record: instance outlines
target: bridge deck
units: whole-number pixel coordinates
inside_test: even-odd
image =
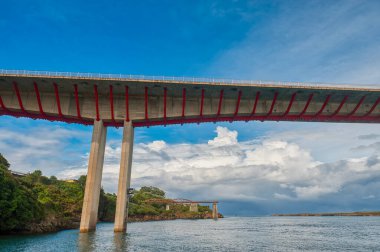
[[[0,115],[7,115],[90,125],[96,120],[102,119],[107,126],[122,126],[124,121],[132,120],[135,127],[174,124],[211,122],[222,121],[248,121],[252,120],[269,121],[306,121],[380,123],[380,87],[359,87],[301,83],[286,83],[215,80],[195,78],[154,77],[119,75],[114,75],[12,71],[0,70]]]

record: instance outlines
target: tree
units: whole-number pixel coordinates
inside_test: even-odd
[[[0,232],[6,232],[10,230],[21,230],[29,223],[39,220],[42,216],[42,210],[41,206],[38,202],[36,193],[21,183],[15,178],[12,175],[8,169],[10,166],[7,160],[1,155],[0,168]]]
[[[39,170],[35,170],[34,172],[30,173],[24,177],[24,180],[29,183],[31,184],[40,183],[41,181],[42,172]]]
[[[51,176],[49,179],[51,184],[56,184],[58,181],[57,177],[55,176]]]
[[[143,186],[142,188],[141,186],[140,192],[150,193],[151,195],[155,195],[155,196],[164,198],[165,196],[165,192],[162,190],[156,187],[151,186],[147,187],[148,186]]]
[[[78,180],[79,183],[83,191],[85,190],[86,181],[86,177],[88,176],[85,175],[81,175]]]
[[[0,153],[0,165],[3,165],[4,168],[9,169],[10,165],[3,155]]]

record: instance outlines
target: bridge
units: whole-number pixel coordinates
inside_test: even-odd
[[[24,173],[16,171],[10,170],[10,171],[13,176],[20,177],[24,177],[28,175],[30,173]]]
[[[123,135],[114,232],[125,232],[126,226],[128,197],[127,190],[130,186],[131,166],[134,128],[161,125],[229,121],[292,121],[315,122],[370,123],[380,123],[380,87],[370,87],[313,83],[243,81],[195,78],[102,74],[28,71],[20,70],[0,70],[0,115],[76,123],[93,126],[93,131],[81,220],[80,231],[85,232],[95,229],[96,225],[105,148],[107,127],[123,127]]]
[[[214,219],[218,219],[218,209],[217,207],[218,201],[215,200],[211,201],[204,201],[206,200],[200,201],[196,201],[185,199],[168,199],[158,198],[155,198],[151,199],[145,200],[146,203],[155,204],[166,204],[166,210],[170,210],[170,205],[174,205],[178,204],[183,205],[189,205],[189,210],[192,212],[198,212],[198,204],[208,204],[212,203],[212,218]]]

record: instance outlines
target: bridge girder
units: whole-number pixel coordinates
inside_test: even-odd
[[[135,79],[121,79],[69,78],[61,76],[40,76],[0,74],[0,115],[9,115],[17,117],[25,117],[90,125],[96,120],[103,120],[106,126],[123,126],[123,122],[132,120],[135,127],[175,124],[227,121],[304,121],[366,123],[380,123],[380,89],[372,88],[360,88],[329,86],[313,86],[250,84],[241,83],[233,85],[221,83],[166,81]]]

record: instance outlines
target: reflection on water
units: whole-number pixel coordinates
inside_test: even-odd
[[[108,245],[104,243],[105,239],[100,237],[98,233],[102,231],[98,227],[98,232],[80,233],[78,235],[78,242],[77,247],[78,251],[83,252],[94,251],[98,248],[103,248],[107,245],[107,251],[128,251],[127,243],[128,237],[126,233],[119,232],[115,233],[107,227],[107,232],[112,231],[104,236],[109,237],[113,236],[113,240],[105,240]],[[108,224],[109,227],[112,224]],[[103,225],[108,225],[106,224],[100,224]]]
[[[118,251],[126,251],[127,249],[127,240],[128,236],[124,233],[114,233],[114,239],[115,249]]]
[[[86,233],[79,233],[79,230],[68,230],[50,234],[21,236],[0,236],[0,251],[67,251],[71,252],[78,251],[84,252],[89,251],[380,251],[380,217],[265,217],[239,218],[235,217],[216,220],[183,220],[137,223],[128,224],[128,234],[122,233],[113,233],[113,223],[98,223],[96,232]]]
[[[84,252],[91,251],[96,247],[95,240],[95,234],[94,232],[91,232],[87,233],[79,233],[78,238],[78,251]]]

